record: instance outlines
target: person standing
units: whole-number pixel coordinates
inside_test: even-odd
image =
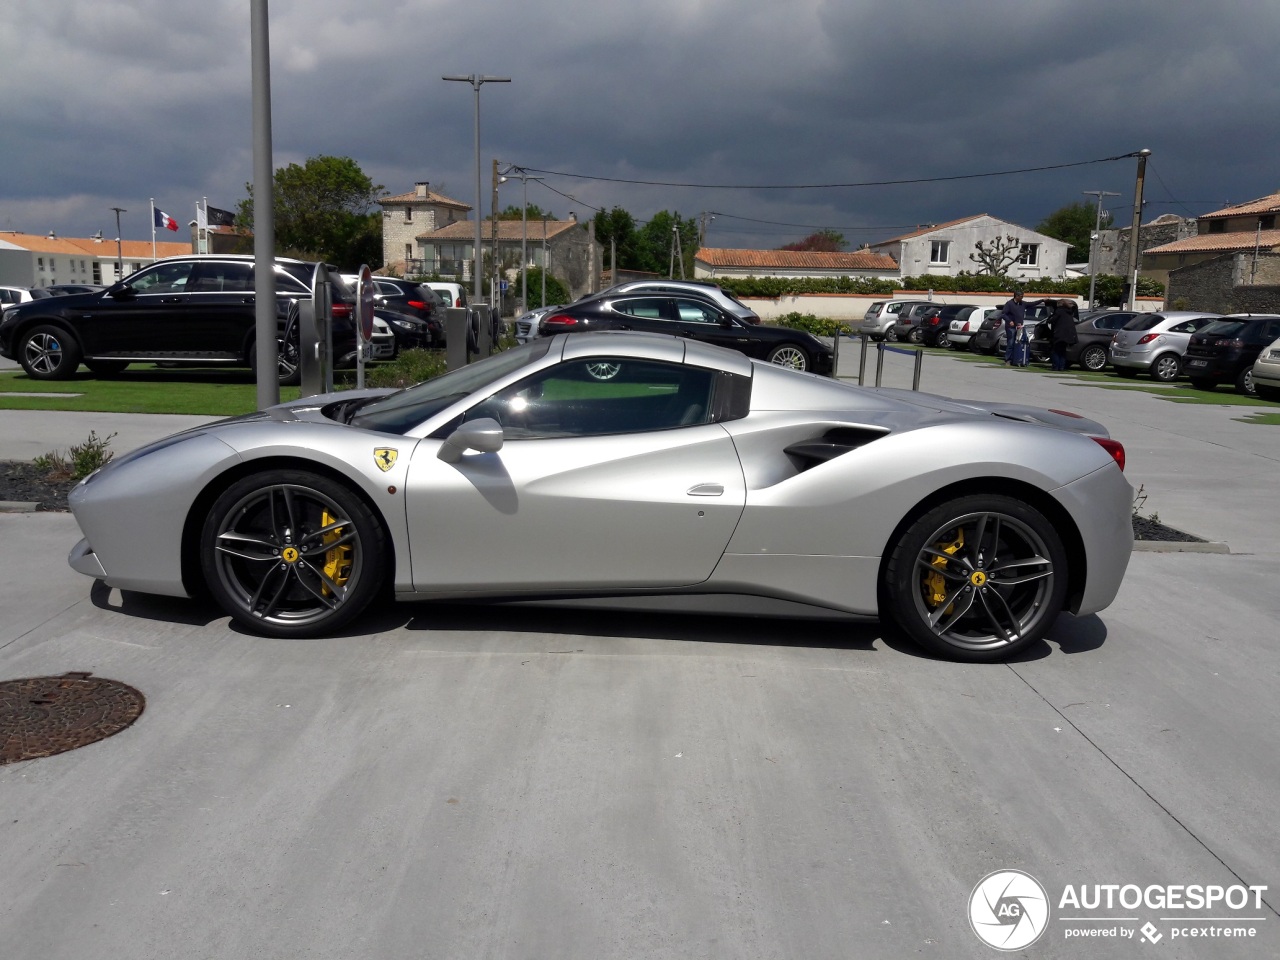
[[[1078,335],[1076,329],[1076,312],[1071,308],[1075,305],[1070,301],[1064,299],[1058,301],[1049,321],[1050,325],[1051,356],[1052,370],[1064,372],[1067,368],[1067,349],[1078,341]]]
[[[1025,320],[1025,309],[1023,305],[1023,291],[1019,290],[1014,292],[1014,296],[1002,306],[1002,318],[1004,330],[1006,337],[1006,348],[1005,365],[1011,365],[1016,355],[1017,344],[1022,332]]]

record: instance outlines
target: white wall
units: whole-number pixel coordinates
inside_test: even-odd
[[[872,302],[889,299],[888,295],[834,294],[803,294],[773,299],[738,297],[764,320],[771,320],[792,312],[797,312],[838,320],[861,320]],[[986,307],[1003,305],[1010,297],[1009,293],[991,294],[986,293],[964,294],[937,293],[931,298],[940,304],[973,304]],[[1157,312],[1163,309],[1163,300],[1159,298],[1138,298],[1135,309],[1141,312]],[[892,296],[897,299],[930,299],[926,292],[899,291]],[[1064,295],[1027,293],[1026,299],[1039,299],[1046,295],[1060,300]],[[1083,310],[1083,301],[1078,297],[1074,298]]]

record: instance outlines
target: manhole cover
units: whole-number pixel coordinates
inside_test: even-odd
[[[123,683],[76,672],[59,676],[0,681],[0,765],[58,754],[110,737],[131,725],[143,712],[146,701],[139,691]]]

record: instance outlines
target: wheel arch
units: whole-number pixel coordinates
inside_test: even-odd
[[[389,576],[384,587],[388,587],[395,582],[397,556],[396,539],[383,511],[361,486],[339,471],[326,464],[300,457],[286,456],[272,456],[237,462],[210,480],[192,501],[183,524],[181,547],[181,573],[183,586],[191,596],[206,598],[210,595],[203,581],[200,556],[200,536],[205,520],[218,497],[233,484],[245,477],[269,470],[303,470],[323,476],[344,486],[363,502],[382,529],[386,546]]]
[[[1087,556],[1078,526],[1068,511],[1052,496],[1033,484],[1005,477],[967,478],[939,489],[914,504],[896,525],[882,549],[877,575],[877,599],[883,616],[886,605],[883,593],[887,566],[893,553],[893,549],[916,520],[938,505],[965,496],[991,494],[1008,496],[1028,504],[1043,514],[1061,538],[1068,560],[1068,584],[1063,608],[1074,611],[1079,608],[1088,579]]]

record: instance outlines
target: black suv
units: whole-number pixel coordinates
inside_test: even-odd
[[[0,324],[0,355],[18,361],[33,380],[57,380],[71,378],[82,361],[96,375],[118,374],[133,362],[155,362],[192,365],[254,366],[256,328],[253,256],[191,255],[158,260],[103,291],[46,298],[5,309]],[[285,384],[298,382],[298,303],[310,297],[315,264],[277,257],[275,263],[280,379]],[[354,296],[333,268],[329,273],[334,356],[340,365],[355,358]]]
[[[1213,389],[1220,383],[1232,383],[1238,393],[1255,396],[1251,373],[1253,365],[1262,351],[1280,336],[1280,315],[1238,315],[1225,317],[1208,324],[1192,335],[1183,358],[1182,371],[1196,388]]]
[[[421,348],[436,348],[444,346],[444,325],[443,303],[438,294],[420,282],[395,277],[373,276],[375,307],[382,319],[387,322],[395,336],[398,349]],[[350,289],[355,290],[357,277],[353,274],[342,274]]]

